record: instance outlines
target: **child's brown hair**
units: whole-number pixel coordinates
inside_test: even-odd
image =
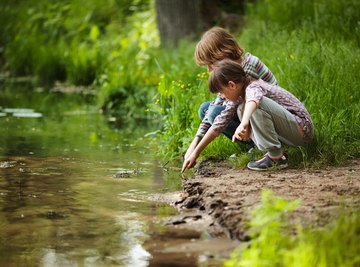
[[[214,27],[204,33],[201,39],[196,46],[195,55],[195,60],[198,65],[209,65],[213,64],[217,61],[224,59],[230,59],[235,61],[239,61],[242,57],[244,50],[238,44],[234,37],[224,29],[220,27]]]

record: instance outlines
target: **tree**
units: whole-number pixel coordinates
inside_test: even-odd
[[[185,38],[191,40],[195,40],[200,35],[201,29],[200,0],[156,0],[155,4],[157,16],[157,23],[161,41],[162,44],[165,45],[171,44],[176,46],[181,39]]]
[[[157,23],[162,45],[167,45],[171,44],[176,46],[181,39],[195,40],[199,38],[200,34],[211,27],[217,25],[226,28],[232,32],[239,32],[244,24],[245,0],[160,0],[155,0],[155,4],[157,16]]]

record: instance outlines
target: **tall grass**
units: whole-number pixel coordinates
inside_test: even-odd
[[[341,1],[329,0],[300,1],[284,0],[263,0],[257,2],[254,7],[250,5],[248,9],[248,15],[255,19],[250,22],[252,23],[257,20],[268,22],[267,31],[275,24],[280,26],[288,32],[295,30],[304,26],[312,36],[316,37],[321,39],[325,37],[331,39],[338,37],[351,41],[355,41],[359,46],[360,42],[360,35],[359,12],[359,2],[356,0],[345,0]]]
[[[353,10],[359,9],[360,5],[358,1],[318,1],[273,1],[258,5],[252,10],[253,20],[249,20],[249,28],[245,30],[240,39],[242,45],[262,58],[271,68],[278,79],[281,86],[292,92],[302,100],[312,116],[315,126],[315,139],[313,145],[306,149],[306,160],[317,165],[326,164],[341,163],[351,158],[359,156],[360,146],[360,107],[359,103],[360,93],[356,88],[358,84],[360,61],[359,34],[353,34],[359,30],[360,15]],[[269,20],[265,27],[263,19]],[[340,12],[344,12],[342,16],[338,16]],[[284,19],[288,19],[289,23],[285,23]],[[333,18],[337,18],[335,24]]]
[[[355,89],[358,82],[359,75],[357,70],[360,66],[359,47],[353,42],[338,39],[332,40],[315,38],[307,31],[307,26],[303,26],[290,33],[277,26],[277,30],[271,34],[263,36],[261,40],[267,46],[259,46],[254,43],[253,39],[256,34],[252,31],[244,32],[241,39],[243,45],[255,54],[260,55],[271,68],[278,79],[280,85],[292,92],[304,103],[311,115],[315,125],[315,141],[306,151],[308,152],[306,158],[309,162],[315,160],[317,164],[341,163],[347,159],[359,156],[360,140],[360,131],[359,124],[360,120],[359,91]]]

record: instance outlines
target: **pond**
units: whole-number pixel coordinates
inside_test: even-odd
[[[93,95],[67,94],[55,91],[46,91],[40,88],[34,89],[25,84],[15,86],[2,84],[0,90],[0,266],[148,266],[152,254],[143,247],[143,243],[150,238],[150,232],[160,227],[157,223],[158,219],[177,213],[171,206],[149,200],[150,195],[168,190],[160,164],[155,160],[154,147],[143,135],[155,130],[145,123],[123,124],[115,119],[104,116],[93,103]]]

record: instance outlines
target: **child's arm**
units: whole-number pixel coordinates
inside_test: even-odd
[[[191,154],[196,147],[199,143],[201,140],[201,139],[199,136],[195,136],[192,142],[188,148],[185,154],[184,159],[186,160]]]
[[[211,127],[210,128],[205,135],[194,149],[187,158],[186,156],[182,167],[182,171],[180,172],[183,172],[187,169],[191,168],[196,164],[196,160],[205,147],[220,134]],[[194,138],[193,143],[195,140]]]
[[[244,113],[242,117],[240,125],[237,128],[232,138],[232,141],[235,142],[235,139],[242,140],[248,140],[250,135],[249,125],[250,121],[250,119],[253,113],[257,108],[257,103],[254,101],[250,101],[245,104],[245,106]]]

